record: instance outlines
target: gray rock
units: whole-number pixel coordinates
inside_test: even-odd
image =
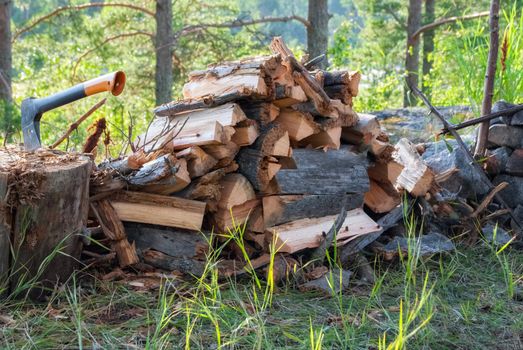
[[[508,232],[501,227],[496,225],[489,223],[484,227],[482,228],[482,232],[483,236],[488,243],[492,243],[496,245],[500,245],[501,246],[507,244],[512,238]]]
[[[489,131],[488,142],[493,145],[500,146],[505,146],[513,148],[519,148],[523,147],[523,127],[511,126],[501,124],[498,124],[490,126]]]
[[[466,152],[460,148],[455,140],[447,140],[445,144],[444,140],[426,144],[425,154],[421,157],[426,161],[427,165],[437,173],[440,173],[455,168],[460,170],[447,181],[439,184],[450,193],[445,195],[445,199],[452,199],[458,196],[466,198],[474,197],[483,195],[487,193],[489,188],[488,184],[484,183],[480,175],[475,170],[472,164],[468,163]]]
[[[518,222],[523,224],[523,205],[519,203],[513,211],[514,216],[515,216],[518,221]],[[519,232],[521,233],[519,228],[517,224],[515,223],[513,219],[512,219],[510,223],[511,223],[511,227],[514,232]]]
[[[522,110],[510,115],[505,115],[501,116],[501,120],[507,125],[519,126],[523,126],[523,110]],[[517,105],[504,101],[505,100],[500,100],[495,103],[492,109],[492,112],[498,112],[515,106]],[[491,124],[493,124],[492,121]]]
[[[352,274],[352,272],[348,270],[341,270],[336,268],[331,270],[321,277],[317,279],[309,281],[305,283],[300,285],[299,288],[302,291],[318,291],[323,293],[329,296],[333,296],[346,289],[349,287],[350,278]]]
[[[502,173],[506,171],[506,166],[510,156],[512,153],[512,149],[505,147],[499,147],[490,152],[489,157],[487,165],[487,172],[491,175],[496,175]]]
[[[509,207],[514,208],[519,205],[523,203],[523,177],[517,177],[504,174],[500,174],[494,178],[493,183],[495,186],[503,182],[508,182],[509,186],[500,192],[501,196],[509,206]]]
[[[419,247],[421,256],[426,256],[441,253],[449,252],[455,250],[455,246],[449,238],[439,233],[433,232],[417,238],[396,237],[384,246],[384,250],[388,252],[397,252],[399,248],[404,254],[408,253],[409,243],[412,247],[416,247],[417,242],[419,238]]]

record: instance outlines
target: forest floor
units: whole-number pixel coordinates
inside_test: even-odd
[[[381,349],[408,344],[408,349],[523,349],[523,304],[521,292],[523,276],[523,253],[510,247],[500,252],[482,241],[473,247],[461,247],[453,254],[421,259],[414,254],[400,261],[376,263],[377,279],[375,285],[366,285],[353,278],[350,289],[329,298],[314,292],[299,292],[292,281],[280,286],[267,285],[251,275],[235,280],[220,281],[211,263],[204,279],[190,281],[174,277],[156,285],[126,280],[109,282],[98,279],[86,272],[72,278],[69,283],[54,292],[48,302],[39,304],[19,300],[3,301],[0,310],[0,349],[15,349],[82,348],[86,349],[143,348],[153,349],[172,348],[212,349],[220,348],[257,349]]]

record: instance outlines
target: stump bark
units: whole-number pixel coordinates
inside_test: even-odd
[[[12,291],[26,281],[41,282],[39,286],[30,291],[33,298],[41,292],[43,287],[49,287],[57,282],[66,280],[75,269],[81,249],[81,230],[86,226],[89,199],[88,192],[89,177],[92,165],[90,158],[83,155],[44,150],[29,153],[13,148],[0,149],[0,258],[0,270],[4,285]]]

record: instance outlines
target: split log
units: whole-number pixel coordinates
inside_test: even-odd
[[[235,127],[235,132],[230,140],[235,143],[239,146],[248,146],[253,144],[259,135],[259,129],[257,124],[254,120],[250,120],[242,123],[242,125]]]
[[[239,103],[247,118],[257,121],[261,127],[265,127],[276,119],[280,112],[280,108],[273,104],[269,102],[255,101],[240,101]]]
[[[370,180],[370,187],[369,191],[365,193],[364,198],[365,205],[369,208],[375,213],[384,213],[388,212],[394,208],[401,203],[401,196],[396,190],[390,183],[379,183],[373,180]]]
[[[310,114],[287,108],[281,110],[279,115],[276,121],[282,128],[288,132],[289,137],[291,141],[295,142],[299,141],[320,131],[319,126],[315,123],[313,118]]]
[[[395,188],[403,188],[414,196],[422,196],[426,194],[434,184],[434,175],[430,168],[429,169],[412,143],[406,139],[401,139],[396,145],[393,157],[397,163],[404,167],[396,181]]]
[[[258,98],[265,98],[271,95],[271,90],[265,79],[268,74],[265,70],[264,63],[260,61],[253,63],[245,63],[241,62],[235,63],[225,64],[213,67],[205,71],[201,71],[191,72],[189,76],[190,81],[183,86],[183,96],[187,99],[196,99],[211,95],[219,96],[231,94],[236,94]]]
[[[148,249],[152,249],[168,255],[172,257],[183,257],[200,260],[205,260],[207,254],[209,250],[208,239],[203,234],[195,232],[169,228],[158,226],[133,223],[126,223],[124,224],[128,239],[134,243],[137,249],[144,251]]]
[[[230,103],[225,105],[196,111],[192,111],[179,114],[173,117],[157,117],[149,127],[145,133],[139,136],[136,145],[138,149],[142,148],[147,152],[163,148],[178,150],[195,145],[199,146],[213,144],[222,144],[230,140],[234,131],[232,127],[241,121],[247,119],[238,104]]]
[[[337,150],[341,147],[341,140],[342,126],[336,126],[334,127],[323,130],[304,139],[300,142],[300,146],[307,147],[311,147],[315,149],[319,149],[326,150],[330,149]]]
[[[345,85],[349,87],[349,93],[354,97],[358,95],[359,89],[359,83],[361,79],[361,73],[356,71],[352,72],[346,71],[331,71],[333,72],[326,71],[322,71],[323,75],[323,86],[325,87],[335,85]]]
[[[254,199],[243,203],[239,205],[234,206],[229,209],[218,209],[218,211],[212,215],[212,222],[215,226],[215,230],[221,233],[226,232],[229,230],[234,230],[236,226],[242,225],[250,220],[251,214],[261,205],[261,201],[258,199]]]
[[[363,194],[359,193],[353,194],[310,195],[281,195],[267,196],[263,198],[263,217],[265,226],[270,227],[305,218],[314,218],[327,216],[336,214],[340,212],[343,201],[347,198],[346,209],[351,210],[363,206]]]
[[[195,230],[201,230],[206,203],[176,197],[172,197],[146,193],[125,191],[117,194],[111,201],[112,206],[114,207],[120,220],[125,221],[160,225]]]
[[[381,132],[381,128],[376,116],[368,114],[358,113],[359,118],[358,123],[351,127],[344,127],[341,136],[342,140],[351,144],[358,145],[362,144],[369,145],[373,139],[379,136]]]
[[[203,201],[207,203],[207,209],[211,212],[215,212],[217,209],[217,204],[221,196],[221,187],[219,183],[222,178],[227,174],[226,170],[222,168],[223,169],[218,169],[206,174],[194,181],[185,189],[177,194],[177,196],[188,199]]]
[[[274,123],[262,129],[258,138],[251,148],[255,150],[259,150],[263,156],[285,157],[289,157],[290,142],[289,135],[287,131],[282,127],[278,124]]]
[[[234,142],[230,141],[225,143],[221,145],[203,146],[202,149],[214,158],[218,160],[217,164],[214,167],[214,169],[222,168],[227,166],[231,164],[234,160],[240,149],[240,147]]]
[[[220,199],[218,203],[218,208],[223,209],[228,211],[234,207],[256,198],[253,187],[247,179],[243,175],[236,173],[226,174],[220,181],[221,191]]]
[[[298,85],[294,85],[294,83],[291,85],[283,85],[276,82],[274,89],[275,90],[273,104],[280,108],[289,107],[295,104],[305,102],[307,101],[307,96],[302,88]]]
[[[277,235],[277,241],[276,246],[279,252],[292,253],[305,249],[318,247],[321,243],[323,238],[330,229],[334,225],[337,215],[318,218],[308,218],[302,219],[285,224],[271,227],[267,229],[268,233]],[[348,212],[339,232],[337,233],[336,237],[338,245],[343,245],[358,237],[382,230],[380,226],[366,215],[362,209],[355,209]]]
[[[185,159],[178,159],[174,156],[169,154],[158,158],[146,164],[136,173],[131,176],[127,177],[127,182],[133,188],[152,193],[161,194],[169,194],[177,192],[187,187],[191,181],[187,167],[187,163]]]
[[[269,162],[267,157],[264,157],[263,153],[259,150],[247,148],[240,151],[237,158],[240,173],[245,176],[256,190],[264,192],[268,189],[270,180],[269,167]]]
[[[0,270],[4,272],[10,270],[10,281],[4,280],[4,287],[12,289],[33,278],[45,287],[53,287],[58,281],[64,282],[76,268],[81,249],[80,233],[87,224],[89,197],[88,191],[89,175],[92,169],[91,160],[86,156],[55,151],[40,150],[28,153],[9,147],[0,150],[0,194],[4,194],[0,198]],[[37,297],[40,291],[35,288],[31,292],[31,296]],[[52,254],[58,249],[62,253]]]
[[[337,85],[332,85],[324,86],[323,88],[328,96],[332,99],[337,99],[341,100],[344,104],[351,105],[352,107],[352,96],[353,96],[350,91],[350,86],[343,84],[335,84]]]
[[[369,182],[366,169],[367,165],[365,153],[359,154],[349,151],[345,146],[338,150],[331,150],[324,152],[320,150],[300,149],[293,150],[293,157],[296,163],[297,169],[282,169],[276,174],[275,179],[281,194],[329,194],[352,193],[364,193],[368,191],[369,187]]]
[[[202,176],[209,172],[218,162],[218,160],[206,152],[198,146],[193,146],[182,151],[176,153],[176,158],[182,158],[186,159],[187,163],[187,170],[191,179]]]
[[[131,245],[127,239],[126,233],[123,225],[114,208],[109,201],[104,199],[91,204],[91,208],[104,233],[105,236],[110,239],[112,248],[116,253],[120,267],[124,267],[138,263],[139,261],[134,245]]]

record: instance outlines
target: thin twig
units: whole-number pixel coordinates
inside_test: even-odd
[[[432,105],[428,99],[417,87],[413,86],[407,82],[410,89],[413,93],[419,97],[430,110],[442,123],[446,129],[448,129],[451,134],[455,139],[460,148],[463,150],[467,159],[474,169],[479,175],[482,181],[486,184],[490,191],[495,188],[490,180],[484,172],[480,165],[477,163],[472,154],[463,141],[459,134],[437,109]],[[508,210],[511,217],[519,228],[523,231],[523,226],[514,214],[512,210],[498,193],[496,193],[495,198],[500,204]]]
[[[53,149],[57,147],[60,144],[66,139],[68,138],[73,131],[77,129],[80,124],[84,121],[93,113],[103,105],[106,103],[107,97],[96,103],[96,104],[77,120],[71,124],[65,134],[60,137],[50,148]]]
[[[496,112],[491,113],[483,116],[460,123],[452,126],[454,130],[458,130],[470,126],[478,124],[482,122],[488,121],[497,117],[506,115],[509,116],[519,111],[523,110],[523,104],[521,104]],[[442,128],[439,134],[442,135],[450,132],[447,128]]]

